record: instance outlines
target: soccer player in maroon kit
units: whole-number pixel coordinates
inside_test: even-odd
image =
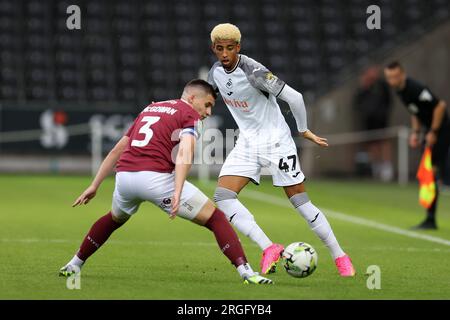
[[[200,79],[190,81],[185,87],[181,99],[153,103],[144,109],[127,132],[105,158],[90,186],[76,199],[73,206],[87,204],[95,195],[102,182],[116,166],[116,177],[111,210],[93,224],[76,254],[60,271],[60,276],[68,276],[80,272],[81,268],[88,258],[102,246],[113,232],[120,227],[136,212],[143,201],[151,202],[167,212],[172,220],[177,215],[207,228],[213,232],[221,250],[237,269],[245,283],[260,284],[272,284],[273,282],[253,271],[248,263],[238,237],[223,213],[196,187],[187,181],[186,178],[191,167],[197,135],[196,123],[210,115],[217,96],[212,86]]]

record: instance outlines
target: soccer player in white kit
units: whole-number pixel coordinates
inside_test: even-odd
[[[355,275],[355,270],[349,257],[341,248],[325,215],[310,200],[304,185],[305,176],[301,170],[296,147],[287,124],[276,101],[278,98],[288,103],[296,121],[298,132],[305,138],[323,147],[328,146],[326,139],[317,136],[307,129],[307,117],[302,95],[273,74],[265,66],[240,53],[241,32],[235,25],[224,23],[216,26],[211,33],[212,49],[219,61],[214,64],[208,73],[208,82],[219,92],[237,124],[241,132],[234,148],[226,159],[221,170],[214,198],[217,205],[227,216],[232,224],[241,232],[253,240],[263,251],[261,262],[261,269],[263,274],[275,272],[277,263],[283,250],[283,246],[272,242],[258,225],[250,212],[238,199],[238,193],[251,181],[259,185],[261,170],[268,170],[272,177],[273,185],[283,187],[286,194],[295,208],[304,218],[315,233],[329,249],[340,275],[346,277]]]
[[[123,225],[138,210],[141,203],[147,200],[159,207],[173,218],[178,215],[185,219],[207,228],[214,234],[222,252],[236,268],[246,284],[272,284],[271,280],[261,276],[254,272],[248,263],[238,237],[225,216],[199,189],[186,180],[192,161],[197,134],[196,123],[210,115],[216,96],[213,88],[204,80],[196,79],[191,81],[185,86],[181,99],[156,102],[144,108],[128,131],[116,145],[104,160],[90,186],[76,199],[73,206],[87,204],[95,195],[102,182],[116,165],[116,183],[112,201],[112,209],[94,223],[82,242],[80,248],[70,261],[60,271],[60,275],[66,277],[79,272],[85,261],[104,244],[112,233]]]

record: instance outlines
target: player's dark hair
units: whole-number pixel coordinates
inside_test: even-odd
[[[401,65],[399,61],[395,60],[396,61],[393,61],[386,65],[386,68],[391,70],[394,69],[401,68],[399,69],[404,70],[403,66]]]
[[[205,93],[209,94],[214,97],[215,100],[217,98],[217,94],[213,87],[207,82],[201,79],[194,79],[190,81],[185,85],[185,89],[189,87],[197,87],[202,89]]]

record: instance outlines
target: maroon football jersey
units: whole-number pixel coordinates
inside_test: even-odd
[[[198,114],[192,107],[182,100],[178,99],[159,102],[154,103],[146,107],[138,116],[126,134],[130,138],[129,143],[119,159],[116,167],[116,171],[151,171],[171,173],[175,167],[172,157],[172,150],[176,147],[179,142],[179,136],[182,130],[184,130],[196,135],[196,122],[200,119]]]

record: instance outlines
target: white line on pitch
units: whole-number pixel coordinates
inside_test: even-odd
[[[398,227],[388,225],[380,223],[367,219],[346,214],[333,210],[322,208],[327,215],[327,216],[335,219],[369,227],[380,230],[409,237],[412,238],[424,240],[448,246],[450,246],[450,240],[427,235],[412,231],[405,230]],[[262,192],[251,190],[243,190],[240,195],[248,198],[289,208],[293,208],[287,199],[285,199]]]

